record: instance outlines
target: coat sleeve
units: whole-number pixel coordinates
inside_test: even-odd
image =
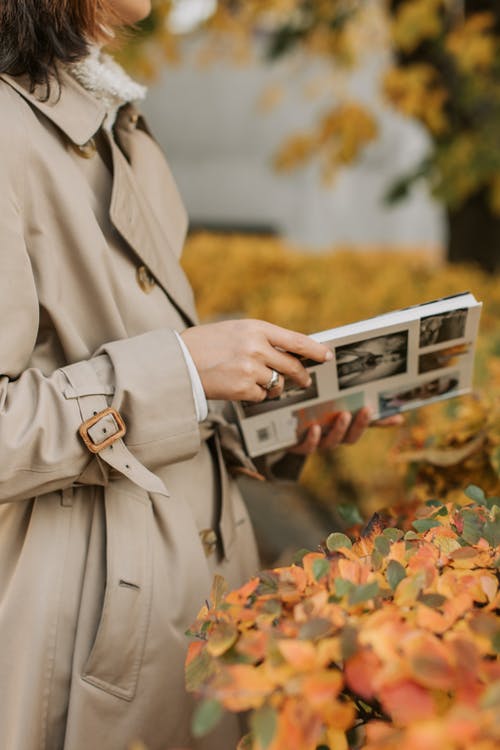
[[[21,500],[80,483],[107,484],[112,476],[106,463],[87,450],[78,432],[82,419],[81,403],[85,402],[87,412],[99,411],[106,406],[112,406],[120,413],[127,427],[125,443],[137,460],[153,471],[160,466],[188,458],[199,450],[200,436],[188,369],[174,330],[159,329],[131,338],[106,344],[87,361],[74,363],[48,374],[29,366],[37,338],[39,319],[39,307],[35,277],[24,240],[23,221],[23,171],[9,151],[20,153],[18,149],[2,148],[2,164],[0,178],[0,503]]]

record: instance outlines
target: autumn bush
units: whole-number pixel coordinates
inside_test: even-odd
[[[319,254],[300,252],[277,238],[199,233],[190,236],[185,255],[185,267],[193,285],[202,320],[238,315],[261,318],[308,333],[469,289],[484,303],[476,357],[475,390],[471,396],[425,407],[407,415],[405,426],[399,430],[371,429],[358,445],[342,448],[329,455],[309,459],[301,481],[311,500],[324,509],[338,508],[344,516],[347,529],[360,522],[376,510],[389,505],[400,508],[403,516],[416,504],[436,495],[452,500],[470,483],[478,484],[491,494],[500,494],[500,285],[497,277],[484,274],[473,266],[446,266],[424,251],[397,252],[374,248],[356,250],[345,248]]]
[[[206,63],[216,59],[233,62],[247,61],[256,50],[270,63],[283,57],[302,62],[320,61],[329,75],[307,88],[303,109],[309,112],[309,126],[287,137],[276,155],[276,167],[285,171],[313,160],[318,164],[325,180],[330,183],[339,170],[356,161],[380,133],[378,107],[358,93],[356,69],[377,69],[372,86],[395,111],[414,121],[427,136],[428,148],[385,192],[389,201],[405,199],[415,184],[424,181],[445,209],[448,222],[448,256],[452,261],[475,260],[490,272],[500,267],[500,157],[497,145],[500,122],[500,7],[497,0],[266,0],[218,0],[207,13],[208,17],[198,31],[198,57]],[[153,0],[153,12],[124,51],[124,62],[148,78],[158,73],[164,63],[181,59],[184,49],[171,24],[180,4],[179,0]],[[315,90],[322,93],[321,107],[311,106]]]
[[[223,710],[251,711],[250,732],[240,743],[241,750],[346,750],[350,748],[376,750],[496,750],[500,741],[500,619],[499,569],[500,565],[500,497],[488,497],[473,485],[455,504],[432,499],[419,508],[408,532],[394,526],[392,517],[375,514],[359,538],[353,540],[341,533],[332,533],[318,552],[302,552],[298,564],[261,573],[236,591],[226,593],[222,579],[215,579],[210,602],[204,606],[191,630],[196,639],[191,643],[186,666],[187,687],[203,697],[194,719],[194,733],[204,734],[216,724]]]

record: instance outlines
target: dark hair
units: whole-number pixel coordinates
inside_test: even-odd
[[[74,62],[86,56],[89,44],[106,39],[106,29],[118,24],[119,20],[111,8],[110,0],[0,0],[0,72],[15,75],[27,74],[33,87],[38,84],[45,84],[49,95],[51,78],[57,78],[57,64]]]

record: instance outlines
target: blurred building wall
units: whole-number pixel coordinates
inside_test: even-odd
[[[151,87],[145,108],[151,127],[164,148],[188,208],[192,223],[196,225],[273,229],[296,243],[314,248],[329,247],[340,244],[437,247],[443,242],[443,220],[439,207],[431,201],[424,185],[415,190],[409,199],[395,208],[384,207],[383,195],[393,178],[414,165],[426,150],[425,136],[418,127],[383,108],[376,94],[380,65],[374,62],[357,73],[352,85],[354,92],[378,111],[381,135],[356,165],[341,171],[332,187],[323,186],[315,165],[284,175],[276,174],[272,166],[272,155],[288,134],[306,127],[325,105],[325,98],[309,99],[304,92],[325,74],[317,65],[298,63],[280,63],[270,68],[258,62],[239,67],[219,64],[203,67],[192,60],[177,67],[167,67],[160,82]],[[270,112],[262,112],[257,103],[270,83],[282,87],[283,100]]]

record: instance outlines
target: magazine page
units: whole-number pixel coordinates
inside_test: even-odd
[[[481,306],[471,294],[464,294],[400,311],[313,335],[332,349],[335,359],[326,363],[304,362],[311,375],[312,382],[308,388],[300,388],[295,383],[286,381],[282,395],[259,403],[244,402],[234,405],[248,454],[253,457],[296,444],[314,422],[319,423],[326,432],[338,413],[345,410],[355,413],[365,405],[373,410],[375,419],[412,409],[434,401],[463,394],[471,390],[475,348]]]

